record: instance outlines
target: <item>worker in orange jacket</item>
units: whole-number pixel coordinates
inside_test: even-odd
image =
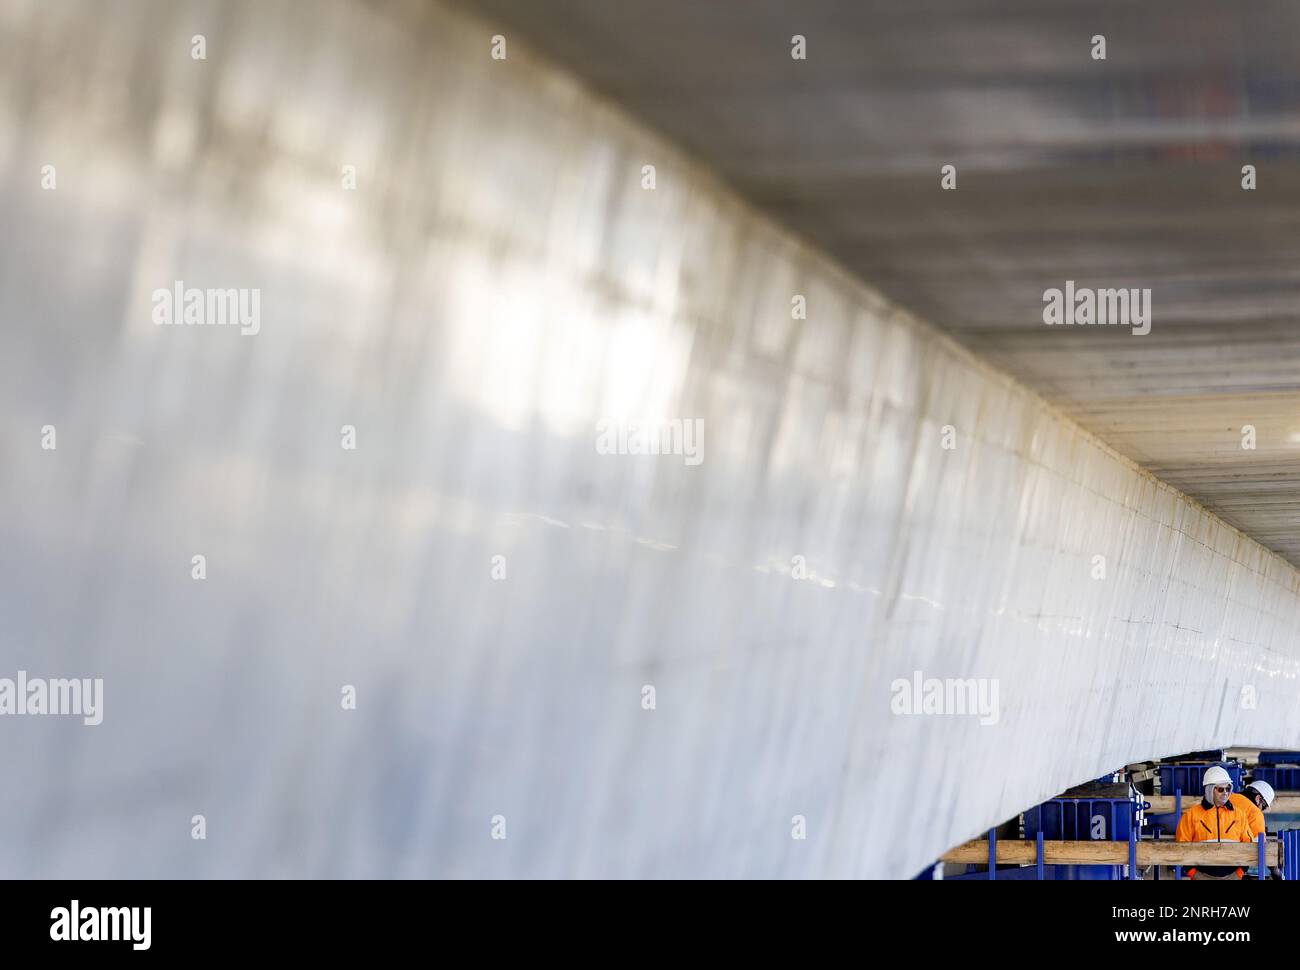
[[[1232,793],[1230,798],[1235,810],[1245,811],[1248,819],[1248,824],[1252,837],[1255,841],[1261,833],[1267,833],[1264,815],[1275,798],[1275,793],[1271,785],[1262,781],[1253,781],[1239,793]],[[1281,874],[1276,867],[1270,867],[1273,879],[1281,879]],[[1260,878],[1265,878],[1261,872]]]
[[[1235,807],[1231,799],[1232,783],[1229,774],[1221,766],[1212,766],[1203,774],[1203,799],[1184,812],[1176,830],[1176,842],[1252,842],[1251,824],[1246,812]],[[1199,868],[1188,868],[1188,877],[1194,880],[1240,880],[1243,869],[1229,866],[1204,866]]]
[[[1249,784],[1241,793],[1232,793],[1230,799],[1235,809],[1245,811],[1253,840],[1260,834],[1266,832],[1265,812],[1274,799],[1275,794],[1271,786],[1264,782],[1260,781]]]

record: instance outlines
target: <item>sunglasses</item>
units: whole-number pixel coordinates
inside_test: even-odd
[[[1218,793],[1229,793],[1233,790],[1231,786],[1215,786],[1214,791]]]

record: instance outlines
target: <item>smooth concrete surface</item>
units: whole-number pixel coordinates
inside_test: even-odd
[[[1084,427],[1294,563],[1300,564],[1300,267],[1300,5],[1287,0],[804,0],[462,0],[496,31],[521,33],[707,164],[773,217],[822,246],[851,271],[1057,404]],[[1068,280],[1086,288],[1150,288],[1151,331],[1140,337],[1121,327],[1045,327],[1043,292]],[[944,165],[955,167],[955,190],[941,189]],[[790,57],[794,35],[804,37],[804,61]],[[1255,427],[1254,449],[1242,448],[1244,425]],[[1244,165],[1254,166],[1254,189],[1242,189]]]
[[[1132,761],[1222,744],[1300,747],[1300,588],[1294,568],[1184,498],[753,210],[696,163],[509,37],[505,61],[491,59],[491,25],[431,2],[180,3],[0,2],[0,54],[0,676],[104,678],[103,724],[52,716],[0,716],[0,876],[911,876],[948,849],[1064,788]],[[155,324],[153,292],[185,286],[260,290],[260,330]],[[599,453],[601,428],[702,419],[701,456]],[[982,680],[988,715],[893,713],[912,677]],[[207,60],[191,59],[193,35],[205,35]],[[42,166],[55,165],[58,187],[42,190]]]

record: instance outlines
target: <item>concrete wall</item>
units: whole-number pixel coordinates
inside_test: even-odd
[[[104,678],[103,724],[65,717],[0,716],[0,876],[910,876],[946,848],[1064,788],[1132,760],[1219,744],[1300,745],[1296,571],[1148,476],[750,210],[688,159],[507,39],[507,60],[490,58],[492,26],[426,2],[198,3],[0,2],[0,675]],[[260,290],[260,330],[154,324],[152,292],[175,283]],[[998,689],[997,717],[894,714],[894,683],[921,678],[981,678]],[[599,454],[598,427],[703,419],[703,457]],[[190,838],[193,815],[206,815],[207,841]],[[192,35],[206,36],[207,60],[191,59]],[[341,448],[341,426],[356,426],[357,449]],[[792,319],[793,295],[806,296],[807,320]],[[356,687],[357,709],[341,709],[343,685]],[[57,449],[42,449],[42,426],[56,426]],[[207,579],[191,578],[195,554],[207,556]],[[342,165],[356,166],[356,190],[342,188]]]

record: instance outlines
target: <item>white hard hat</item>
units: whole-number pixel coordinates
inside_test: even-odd
[[[1231,785],[1231,779],[1227,771],[1220,766],[1214,765],[1206,770],[1203,777],[1203,786],[1208,787],[1214,785],[1226,784]]]
[[[1266,809],[1273,802],[1275,795],[1274,789],[1268,783],[1261,781],[1254,781],[1248,786],[1254,789],[1263,797]]]

